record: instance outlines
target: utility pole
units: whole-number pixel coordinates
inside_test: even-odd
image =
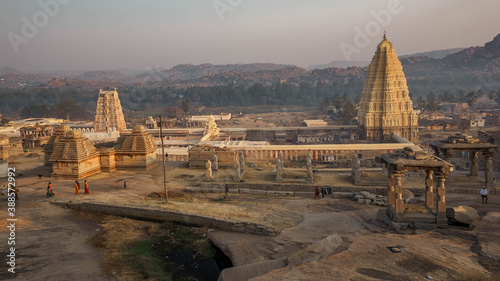
[[[161,145],[163,168],[163,178],[165,197],[165,203],[168,203],[168,197],[166,179],[166,159],[164,149],[164,143],[162,129],[162,117],[161,115],[159,116],[160,120],[160,133]]]

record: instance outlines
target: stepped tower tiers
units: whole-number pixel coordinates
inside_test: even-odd
[[[117,142],[115,155],[116,167],[117,169],[140,170],[148,170],[156,167],[158,164],[156,157],[157,146],[151,135],[146,132],[144,126],[135,126],[131,134],[120,137]]]
[[[360,128],[360,138],[370,141],[388,142],[391,138],[393,132],[410,141],[414,142],[418,140],[418,118],[413,110],[410,98],[406,79],[400,62],[393,48],[393,43],[384,35],[382,42],[378,45],[377,50],[371,62],[369,67],[358,115],[358,120]]]
[[[55,132],[50,138],[47,143],[44,147],[45,159],[45,165],[48,166],[52,166],[52,162],[50,160],[52,154],[55,148],[57,143],[61,138],[65,137],[66,133],[71,130],[69,125],[59,125],[58,127],[57,125]]]
[[[50,161],[52,162],[53,169],[52,178],[81,179],[101,172],[100,161],[100,156],[92,141],[82,136],[82,134],[78,131],[67,130],[65,135],[59,138],[50,157]],[[61,131],[65,128],[60,128]]]
[[[120,101],[116,89],[113,91],[102,91],[102,88],[99,93],[99,97],[97,102],[97,106],[95,118],[94,128],[95,132],[108,132],[114,129],[121,131],[126,129],[126,125]]]

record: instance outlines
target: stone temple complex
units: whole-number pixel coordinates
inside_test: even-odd
[[[52,166],[52,177],[66,179],[82,179],[101,172],[112,172],[118,170],[148,170],[157,166],[156,151],[157,147],[151,135],[145,132],[144,127],[140,126],[134,127],[132,133],[121,137],[118,141],[115,147],[108,147],[96,148],[94,142],[83,136],[81,132],[77,130],[70,130],[68,125],[62,125],[57,127],[55,133],[46,145],[45,153],[46,165]]]
[[[116,89],[112,91],[104,91],[100,90],[98,99],[97,104],[94,127],[95,132],[107,132],[114,129],[121,131],[126,129],[126,125],[120,101]]]
[[[360,127],[360,139],[364,139],[368,141],[388,142],[391,138],[392,134],[395,133],[411,142],[418,140],[418,118],[412,107],[406,80],[401,64],[394,50],[392,42],[384,35],[383,41],[379,44],[370,64],[366,80],[358,115],[358,120]]]

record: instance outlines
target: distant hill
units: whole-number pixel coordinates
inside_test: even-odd
[[[137,79],[136,78],[135,76],[122,74],[121,72],[114,70],[116,71],[104,71],[100,70],[102,71],[91,71],[83,73],[73,77],[75,79],[81,80],[98,81],[114,81],[129,82],[133,82]]]
[[[21,72],[14,68],[10,67],[4,67],[0,68],[0,75],[9,73],[13,73],[17,74],[21,73]]]
[[[298,85],[305,83],[313,85],[318,83],[333,84],[344,93],[361,94],[367,70],[368,62],[359,61],[349,62],[336,61],[326,65],[311,66],[309,70],[297,66],[267,63],[213,65],[215,64],[203,64],[199,65],[187,64],[177,65],[170,69],[154,69],[133,75],[134,71],[127,73],[115,70],[111,71],[89,71],[72,76],[61,76],[54,74],[33,74],[17,73],[13,68],[0,68],[0,87],[9,88],[26,88],[33,87],[73,89],[96,89],[110,87],[127,87],[132,88],[138,85],[147,89],[155,89],[165,87],[179,88],[232,85],[249,86],[258,83],[265,85],[272,85],[284,83]],[[493,91],[500,91],[500,34],[483,46],[461,49],[452,49],[421,53],[416,56],[404,56],[400,57],[410,90],[414,95],[425,95],[432,91],[436,93],[447,91],[451,92],[461,90],[468,91],[481,89],[486,92]],[[326,67],[331,65],[335,67]]]
[[[290,67],[290,65],[284,65],[268,63],[254,63],[250,64],[233,64],[221,65],[205,64],[197,65],[187,64],[175,65],[172,69],[156,71],[153,73],[155,79],[159,77],[166,80],[181,80],[196,79],[205,76],[210,76],[219,75],[225,72],[231,72],[249,73],[261,71],[269,71],[278,70]],[[145,78],[152,75],[151,73],[147,72],[137,75],[138,78]]]
[[[333,61],[329,63],[321,65],[313,65],[309,66],[305,69],[309,70],[307,71],[317,69],[334,68],[338,68],[359,67],[364,67],[368,66],[370,62],[368,61]]]
[[[465,49],[466,48],[454,48],[452,49],[438,50],[413,54],[411,54],[399,56],[399,58],[418,57],[427,57],[435,59],[441,59],[447,56],[448,55],[456,53]]]

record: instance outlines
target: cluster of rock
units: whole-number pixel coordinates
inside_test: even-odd
[[[387,206],[387,196],[373,194],[369,192],[365,191],[360,191],[362,192],[357,192],[352,199],[353,201],[357,201],[359,203],[357,204],[362,204],[383,206]]]
[[[387,206],[387,196],[380,195],[374,194],[366,191],[362,191],[360,192],[356,192],[352,198],[353,201],[357,201],[359,203],[357,204],[362,204],[382,206]],[[410,190],[404,189],[403,192],[403,203],[408,204],[414,204],[418,203],[418,202],[414,195]]]

